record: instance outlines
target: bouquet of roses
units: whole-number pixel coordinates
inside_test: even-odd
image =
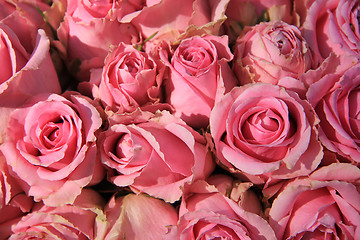
[[[110,0],[0,0],[0,181],[0,239],[182,240],[233,239],[275,240],[280,239],[360,239],[360,0]]]

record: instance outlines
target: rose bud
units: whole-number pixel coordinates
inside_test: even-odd
[[[229,61],[232,60],[233,56],[228,46],[228,39],[225,35],[221,37],[208,35],[201,37],[197,36],[183,40],[176,49],[171,59],[171,64],[162,52],[162,59],[170,69],[170,74],[169,78],[164,80],[166,99],[175,109],[174,115],[181,118],[191,126],[195,128],[206,128],[208,125],[210,113],[217,100],[225,93],[229,91],[235,86],[237,82],[228,64]]]
[[[105,60],[103,69],[92,70],[92,78],[90,82],[92,90],[92,95],[96,98],[100,99],[106,107],[106,111],[110,111],[118,114],[135,111],[137,108],[155,104],[161,101],[162,95],[160,86],[162,82],[164,71],[164,67],[158,65],[153,58],[146,53],[138,50],[132,46],[121,43],[113,51],[109,53]]]
[[[281,21],[264,22],[246,30],[244,35],[240,36],[237,40],[235,47],[234,54],[233,69],[237,76],[241,84],[256,82],[262,82],[278,84],[278,80],[284,77],[291,77],[297,79],[304,73],[316,65],[313,61],[311,53],[305,40],[302,36],[300,30],[296,27]]]

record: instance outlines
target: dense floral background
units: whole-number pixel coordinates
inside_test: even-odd
[[[360,239],[360,0],[42,0],[0,0],[0,239],[182,240],[231,239],[277,240],[284,239]]]

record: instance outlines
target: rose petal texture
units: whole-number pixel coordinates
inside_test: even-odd
[[[297,27],[281,21],[263,22],[251,28],[248,28],[243,35],[238,38],[235,46],[233,70],[236,74],[241,84],[253,82],[263,82],[277,84],[280,78],[289,77],[299,79],[302,74],[316,65],[312,58],[311,53],[306,41],[302,36],[300,31]]]
[[[309,174],[319,165],[323,155],[322,146],[318,140],[316,127],[317,119],[313,109],[308,102],[299,98],[297,94],[275,85],[262,83],[254,83],[235,88],[222,99],[214,108],[210,117],[210,129],[219,162],[229,170],[259,177],[264,181],[271,177],[277,179],[286,179]]]
[[[358,239],[360,236],[359,225],[360,227],[360,193],[358,189],[360,177],[360,170],[355,166],[349,164],[341,163],[321,168],[308,177],[297,179],[287,185],[274,201],[269,213],[269,223],[273,228],[278,239]]]
[[[0,22],[6,25],[12,29],[18,37],[20,41],[22,46],[26,49],[27,52],[32,52],[37,41],[37,35],[38,29],[43,28],[47,32],[48,36],[52,36],[52,35],[45,25],[44,19],[39,10],[46,11],[50,8],[48,4],[39,0],[23,1],[12,1],[0,0]]]
[[[254,185],[250,182],[242,182],[237,179],[235,179],[230,176],[222,174],[214,174],[206,179],[206,182],[216,187],[218,191],[238,204],[241,208],[248,212],[251,212],[261,216],[262,212],[262,208],[259,197],[257,195],[251,188]]]
[[[360,44],[359,22],[358,18],[359,14],[359,0],[332,0],[328,1],[324,0],[315,1],[309,6],[305,20],[302,27],[303,34],[313,52],[314,58],[318,59],[321,61],[325,59],[332,52],[338,55],[351,55],[359,57],[360,51],[359,52]]]
[[[179,200],[182,194],[180,187],[185,183],[198,179],[204,179],[210,174],[214,167],[214,163],[211,155],[206,145],[205,139],[182,121],[176,118],[166,111],[162,111],[152,115],[148,120],[135,124],[123,124],[119,123],[110,126],[108,130],[100,134],[98,147],[100,148],[101,159],[104,165],[109,169],[108,174],[108,180],[118,186],[130,186],[133,191],[146,193],[157,198],[161,198],[168,202],[173,202]]]
[[[107,110],[117,113],[131,112],[137,109],[137,108],[158,103],[162,98],[161,87],[164,71],[164,67],[157,64],[153,58],[146,53],[135,49],[133,46],[122,43],[110,53],[107,55],[100,77],[98,70],[92,70],[93,79],[89,82],[92,84],[92,93],[95,98],[99,98],[104,104]]]
[[[49,92],[59,93],[61,91],[55,69],[49,54],[49,40],[42,29],[38,31],[37,42],[32,53],[28,53],[21,44],[17,36],[9,27],[1,23],[0,24],[0,33],[1,37],[0,54],[0,58],[2,59],[3,67],[0,74],[0,98],[1,106],[6,107],[15,107],[23,103],[29,97],[40,93]]]
[[[24,215],[30,211],[33,205],[33,201],[31,197],[27,197],[17,182],[15,178],[13,178],[9,172],[4,156],[0,152],[0,217],[1,215],[0,224],[0,239],[7,239],[11,234],[11,225],[17,222]]]
[[[28,105],[14,111],[10,118],[8,129],[9,139],[0,147],[14,176],[20,179],[24,190],[37,201],[43,200],[46,205],[54,206],[72,203],[85,186],[99,182],[103,176],[103,168],[98,157],[95,143],[97,130],[101,127],[102,121],[98,112],[88,99],[76,93],[66,92],[62,96],[55,94],[46,94],[35,96]]]
[[[320,119],[319,138],[324,146],[328,149],[338,154],[349,161],[360,162],[360,136],[359,105],[360,87],[359,89],[360,79],[359,75],[360,69],[360,64],[355,64],[346,70],[323,75],[314,83],[310,86],[307,94],[307,98],[315,110]]]
[[[179,212],[179,221],[177,225],[171,227],[169,232],[164,239],[180,239],[178,240],[195,239],[203,240],[208,239],[232,239],[236,240],[245,239],[276,239],[275,235],[269,224],[262,218],[258,215],[244,210],[236,203],[223,195],[213,186],[207,184],[203,181],[197,181],[188,188],[185,188],[184,193]]]
[[[197,36],[183,40],[176,49],[171,59],[171,64],[167,59],[165,53],[161,53],[162,59],[170,69],[170,76],[164,80],[165,87],[166,101],[174,107],[175,111],[174,115],[182,119],[191,126],[195,128],[205,128],[208,126],[210,113],[212,108],[221,96],[231,90],[237,83],[237,81],[230,68],[228,62],[232,60],[233,56],[228,46],[228,38],[225,36],[218,37],[218,36],[207,35],[202,37]]]
[[[45,205],[41,202],[36,204],[32,210],[32,212],[21,218],[20,221],[13,225],[12,230],[13,232],[9,239],[13,240],[22,239],[77,239],[94,239],[94,229],[97,213],[104,205],[103,200],[95,191],[85,189],[77,198],[73,204],[55,207],[52,207]]]
[[[206,0],[185,0],[181,1],[173,0],[168,0],[164,1],[154,1],[156,4],[149,4],[135,17],[130,21],[139,31],[144,38],[147,39],[155,33],[157,33],[154,39],[160,40],[165,40],[169,42],[174,43],[189,36],[205,34],[211,34],[218,35],[220,32],[221,25],[226,18],[225,13],[226,6],[230,0],[215,0],[210,2]]]
[[[161,239],[166,234],[168,225],[175,225],[178,220],[178,216],[177,212],[173,206],[159,199],[153,198],[143,194],[136,195],[134,194],[129,194],[122,197],[113,196],[105,207],[104,211],[107,225],[104,231],[98,234],[95,239],[98,240],[123,239],[144,240],[156,240]]]

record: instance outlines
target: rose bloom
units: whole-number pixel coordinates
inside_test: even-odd
[[[264,183],[269,177],[277,179],[286,179],[308,174],[314,170],[320,162],[323,154],[321,145],[317,138],[317,119],[313,109],[308,102],[299,98],[297,94],[275,85],[262,83],[254,83],[235,88],[218,102],[210,115],[210,129],[219,163],[230,171],[246,175],[255,183]]]
[[[341,70],[330,73],[325,72],[320,78],[317,78],[315,83],[310,86],[307,95],[307,99],[314,108],[320,120],[319,138],[324,146],[331,151],[335,152],[349,161],[360,162],[360,146],[359,142],[360,136],[359,125],[360,127],[359,114],[359,107],[360,87],[359,89],[360,79],[359,75],[360,69],[360,65],[356,64],[345,70]]]
[[[17,223],[12,226],[12,234],[9,239],[13,240],[32,239],[58,239],[77,240],[94,239],[94,228],[98,209],[100,209],[104,206],[103,199],[95,191],[84,189],[81,194],[76,199],[74,203],[70,205],[66,205],[55,207],[46,206],[42,202],[36,203],[32,210],[32,212],[21,218]]]
[[[175,225],[178,220],[178,215],[176,209],[170,204],[158,199],[141,194],[137,195],[133,194],[128,194],[128,195],[120,197],[113,196],[105,207],[104,212],[106,221],[98,221],[96,240],[102,240],[119,239],[124,240],[128,239],[139,240],[160,240],[166,232],[169,225]]]
[[[182,194],[180,187],[185,183],[198,179],[204,179],[210,174],[214,167],[212,156],[206,145],[205,139],[197,132],[183,122],[166,111],[154,113],[148,117],[140,116],[135,116],[131,121],[138,121],[134,124],[126,123],[120,123],[110,125],[109,129],[100,134],[98,144],[102,162],[108,169],[108,180],[119,187],[130,186],[133,191],[146,193],[154,197],[163,199],[168,202],[173,202],[179,200]]]
[[[217,100],[225,93],[229,91],[235,86],[237,82],[228,64],[229,61],[232,60],[233,56],[228,46],[228,38],[225,36],[220,37],[216,36],[209,35],[201,37],[197,36],[183,40],[176,49],[171,58],[171,64],[167,59],[164,52],[161,53],[162,59],[170,69],[170,76],[164,80],[166,98],[166,102],[170,103],[175,109],[174,115],[181,118],[191,126],[195,128],[206,128],[208,125],[210,113]]]
[[[238,38],[235,46],[234,54],[233,69],[237,76],[241,84],[253,82],[263,82],[277,84],[280,78],[287,77],[291,77],[297,79],[305,72],[317,64],[313,62],[311,53],[305,40],[302,36],[300,30],[296,27],[281,21],[263,22],[251,28],[248,28],[243,35]]]
[[[186,185],[179,211],[179,221],[177,225],[169,228],[169,233],[163,238],[170,240],[177,239],[181,240],[196,239],[200,240],[213,239],[229,239],[233,240],[252,239],[262,240],[269,239],[276,239],[275,235],[272,229],[265,219],[256,214],[247,211],[242,208],[235,202],[220,193],[216,187],[208,184],[201,180],[194,183],[190,186]]]
[[[319,169],[309,176],[297,179],[288,184],[277,197],[274,201],[270,209],[269,216],[269,222],[275,232],[278,239],[342,239],[359,239],[360,235],[359,227],[360,225],[360,194],[359,189],[360,170],[355,166],[343,163],[337,163]]]
[[[26,193],[30,196],[34,196],[35,201],[43,200],[46,205],[53,206],[72,203],[81,192],[83,187],[99,182],[103,176],[103,168],[98,157],[95,143],[96,133],[103,123],[96,108],[91,104],[89,99],[76,93],[66,92],[62,96],[55,94],[45,94],[34,96],[28,104],[14,111],[10,118],[7,134],[9,139],[0,147],[13,174],[20,182]]]
[[[332,52],[338,55],[353,55],[359,58],[360,54],[360,42],[359,21],[358,17],[360,13],[359,0],[319,0],[311,2],[313,3],[307,7],[305,20],[302,26],[304,36],[313,52],[314,57],[322,61]]]
[[[132,46],[121,43],[118,47],[113,50],[105,59],[104,68],[97,70],[92,70],[92,80],[89,82],[94,85],[92,87],[92,93],[95,98],[99,98],[105,105],[106,109],[116,113],[131,112],[142,106],[149,105],[159,102],[161,97],[161,85],[164,72],[164,67],[159,66],[151,56],[144,52],[137,50]]]
[[[75,69],[80,66],[76,75],[79,81],[89,81],[89,70],[92,68],[101,68],[108,53],[110,51],[121,42],[128,44],[136,44],[139,40],[139,33],[131,23],[122,23],[116,20],[112,20],[107,17],[107,13],[110,5],[94,1],[68,0],[67,4],[67,8],[64,19],[57,31],[58,36],[61,44],[57,44],[58,49],[65,57],[70,69]]]

